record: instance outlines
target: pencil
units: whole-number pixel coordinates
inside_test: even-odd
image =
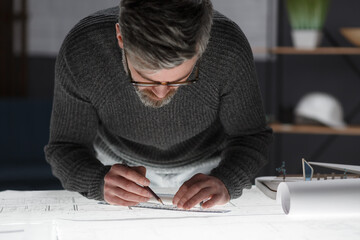
[[[163,205],[164,205],[163,201],[161,199],[150,187],[146,186],[144,188],[148,190],[156,199],[156,200],[162,204]]]
[[[161,199],[150,187],[146,186],[143,187],[148,190],[156,199],[156,200],[162,204],[163,205],[164,205],[163,201]],[[124,162],[121,164],[127,167],[129,167],[127,163],[125,162]]]

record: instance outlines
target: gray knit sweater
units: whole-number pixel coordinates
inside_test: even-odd
[[[236,24],[217,12],[214,13],[213,25],[209,44],[201,60],[199,81],[195,84],[179,88],[172,101],[164,107],[157,109],[144,106],[139,99],[123,67],[121,52],[116,39],[115,25],[118,18],[118,7],[95,13],[79,22],[66,37],[59,53],[56,64],[54,99],[52,112],[49,144],[45,147],[46,159],[50,163],[54,175],[59,178],[65,189],[79,192],[89,198],[101,200],[103,196],[104,177],[111,167],[105,166],[96,158],[95,149],[120,162],[124,161],[149,167],[168,168],[190,167],[215,155],[221,156],[221,163],[210,173],[224,182],[232,199],[239,197],[243,188],[251,187],[251,179],[265,163],[272,132],[266,125],[262,103],[250,47],[245,36]]]

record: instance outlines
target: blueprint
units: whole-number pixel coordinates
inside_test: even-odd
[[[66,191],[8,191],[0,192],[0,224],[3,219],[16,221],[39,220],[63,219],[84,220],[96,220],[150,218],[177,218],[200,215],[203,216],[218,214],[233,215],[239,215],[258,214],[265,211],[268,214],[277,213],[281,213],[281,207],[272,200],[263,198],[261,191],[252,191],[247,195],[238,200],[232,201],[225,205],[209,209],[202,209],[198,206],[186,211],[172,206],[171,201],[174,190],[162,189],[156,191],[160,197],[164,200],[165,206],[160,205],[154,200],[147,203],[143,203],[136,207],[129,208],[121,206],[108,205],[98,201],[88,199],[77,193]],[[247,197],[254,200],[247,201]],[[261,196],[262,198],[256,197]]]

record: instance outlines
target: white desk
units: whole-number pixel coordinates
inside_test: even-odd
[[[280,205],[273,200],[268,198],[255,187],[250,190],[244,190],[243,196],[220,208],[232,210],[227,213],[209,213],[187,212],[134,208],[131,210],[125,207],[104,205],[92,200],[88,200],[76,193],[65,191],[42,191],[30,192],[10,191],[0,192],[0,240],[16,240],[20,239],[31,240],[88,240],[97,239],[101,240],[124,239],[209,239],[299,239],[356,240],[360,239],[360,216],[347,217],[331,216],[326,218],[314,217],[291,217],[284,214]],[[171,189],[155,189],[159,193],[173,193]]]

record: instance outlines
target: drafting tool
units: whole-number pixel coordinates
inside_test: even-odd
[[[163,205],[156,203],[146,202],[148,203],[141,203],[135,206],[132,207],[135,208],[141,208],[154,209],[161,210],[180,211],[189,212],[216,213],[225,213],[230,212],[230,210],[216,209],[203,209],[199,207],[195,207],[191,209],[187,210],[179,208],[173,205]]]
[[[150,187],[146,186],[143,187],[148,190],[155,198],[155,199],[163,205],[164,205],[163,201],[161,199]]]
[[[259,177],[255,179],[255,185],[267,196],[273,199],[276,199],[277,190],[278,186],[281,182],[294,182],[311,181],[313,177],[314,171],[311,165],[315,166],[319,166],[332,169],[338,170],[344,172],[344,174],[339,174],[331,173],[331,175],[327,174],[316,173],[316,181],[336,180],[347,179],[353,179],[360,178],[360,166],[353,165],[337,164],[328,163],[308,162],[304,159],[302,159],[302,164],[303,172],[302,176],[300,175],[286,175],[286,180],[284,177],[286,173],[284,161],[281,167],[276,169],[280,174],[281,172],[283,176],[271,176]],[[352,173],[354,174],[347,174]]]
[[[303,158],[302,160],[303,176],[305,181],[311,181],[313,177],[313,171],[314,173],[313,169],[307,161]]]
[[[313,162],[309,162],[309,164],[319,166],[336,170],[353,173],[356,174],[360,174],[360,166],[353,165],[339,164],[325,163]]]

